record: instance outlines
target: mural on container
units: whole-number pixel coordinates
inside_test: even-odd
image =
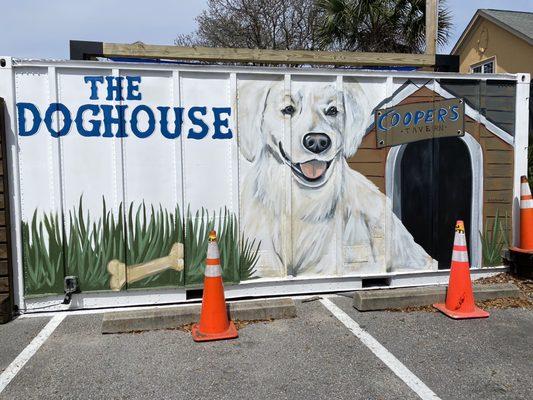
[[[203,271],[207,249],[207,235],[212,229],[217,229],[224,282],[234,283],[251,278],[255,272],[259,244],[239,234],[235,215],[223,209],[215,219],[204,208],[193,216],[188,209],[184,217],[178,206],[172,213],[161,208],[147,207],[144,203],[137,206],[130,204],[125,217],[121,204],[116,217],[106,206],[105,198],[102,202],[102,215],[95,217],[85,212],[81,197],[79,204],[66,219],[69,234],[62,240],[62,225],[57,215],[44,214],[41,221],[36,210],[30,222],[22,221],[25,282],[26,294],[61,293],[65,263],[69,266],[69,274],[77,276],[84,291],[105,290],[120,290],[126,288],[138,288],[167,286],[170,282],[177,286],[200,284],[203,280]]]
[[[239,115],[240,149],[243,155],[252,165],[242,187],[243,225],[249,234],[261,241],[262,245],[272,250],[267,259],[261,263],[259,273],[264,276],[294,275],[331,276],[339,273],[337,260],[332,254],[342,252],[342,273],[356,272],[375,273],[402,270],[417,270],[437,268],[433,261],[393,213],[388,199],[377,187],[361,174],[349,168],[346,159],[356,152],[373,116],[375,94],[364,91],[363,86],[357,82],[345,83],[341,92],[332,84],[303,84],[293,90],[290,96],[285,95],[284,82],[258,84],[254,82],[243,86],[239,100],[243,103]],[[289,170],[291,175],[292,185],[280,184],[279,180]],[[290,135],[285,134],[283,127],[288,119],[290,124]],[[332,249],[335,244],[342,244],[342,248]],[[339,243],[334,240],[340,233]]]
[[[224,280],[230,284],[253,278],[321,277],[437,269],[437,263],[415,239],[393,210],[390,199],[363,174],[350,168],[346,159],[357,153],[364,137],[372,126],[374,111],[385,99],[384,84],[344,78],[295,79],[289,83],[279,78],[238,79],[233,99],[227,92],[220,94],[224,106],[196,105],[183,93],[179,107],[169,102],[145,104],[142,77],[74,76],[81,84],[87,104],[53,103],[38,107],[29,100],[17,103],[19,142],[23,151],[36,138],[45,135],[52,141],[69,140],[83,146],[96,143],[113,148],[122,158],[129,143],[147,143],[156,139],[163,149],[180,142],[182,147],[192,142],[200,155],[204,146],[211,146],[201,161],[208,171],[227,169],[232,183],[238,207],[222,202],[222,208],[209,207],[200,197],[191,200],[175,189],[176,197],[185,199],[165,205],[156,197],[172,190],[164,186],[149,200],[138,196],[129,202],[125,187],[115,198],[102,192],[100,206],[87,206],[88,189],[73,193],[78,203],[50,211],[30,208],[23,213],[22,230],[25,292],[34,295],[62,292],[62,277],[67,274],[78,276],[82,290],[117,290],[202,284],[208,232],[213,228],[218,231]],[[192,192],[198,186],[214,185],[217,179],[198,171],[199,161],[194,160],[186,167],[187,148],[180,147],[173,165],[177,181],[188,181],[181,186]],[[120,166],[123,180],[132,179],[142,188],[142,182],[151,178],[140,169],[126,172],[127,158]],[[229,145],[223,164],[215,164],[213,149]],[[193,87],[198,98],[216,97],[219,93],[208,93]],[[61,178],[58,192],[63,199],[65,178]],[[27,168],[34,161],[27,157],[20,168]],[[167,172],[169,166],[162,164],[159,170]],[[159,78],[166,87],[172,83]]]

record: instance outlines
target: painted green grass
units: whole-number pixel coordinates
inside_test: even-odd
[[[499,217],[499,210],[497,209],[493,224],[489,224],[488,219],[485,223],[484,232],[480,234],[482,245],[482,261],[483,267],[497,266],[502,265],[502,253],[503,249],[509,247],[509,235],[508,218],[506,214],[504,221]]]
[[[102,218],[95,222],[91,221],[91,217],[88,212],[84,215],[82,198],[77,209],[71,210],[65,223],[69,226],[68,234],[64,248],[66,274],[78,276],[78,280],[82,289],[86,291],[101,290],[108,287],[108,275],[106,267],[109,260],[114,259],[124,260],[125,251],[124,240],[122,233],[124,226],[122,204],[119,208],[119,216],[117,220],[113,217],[112,211],[108,210],[104,200],[102,204]]]
[[[58,215],[54,214],[44,215],[42,220],[38,221],[37,211],[35,211],[32,217],[31,223],[22,222],[24,280],[25,286],[25,293],[36,294],[60,293],[63,291],[64,259],[61,228]]]
[[[208,235],[211,230],[215,229],[217,233],[224,283],[237,283],[242,280],[247,280],[252,278],[258,258],[259,243],[250,240],[243,235],[239,238],[236,216],[226,208],[219,212],[219,216],[216,220],[204,209],[199,210],[193,216],[188,208],[186,215],[186,232],[184,245],[185,249],[185,285],[197,285],[202,283],[208,243]]]
[[[39,218],[38,213],[34,213],[31,222],[22,221],[25,280],[25,294],[32,295],[62,293],[63,275],[77,275],[82,291],[109,290],[107,265],[110,260],[116,259],[131,265],[145,262],[168,255],[173,244],[179,242],[184,244],[185,262],[184,272],[169,270],[129,285],[129,289],[155,287],[197,285],[202,283],[207,247],[207,238],[210,230],[217,229],[224,280],[228,283],[234,283],[251,278],[257,261],[259,245],[238,234],[237,217],[226,209],[220,211],[217,221],[203,208],[193,215],[188,208],[185,219],[177,206],[173,213],[163,208],[148,207],[143,203],[134,207],[132,203],[125,214],[121,203],[116,218],[103,199],[101,217],[94,219],[88,212],[84,212],[83,199],[71,210],[65,220],[67,236],[57,214],[46,214]]]
[[[131,203],[128,210],[127,217],[125,245],[126,252],[124,257],[128,265],[133,265],[145,262],[168,255],[173,244],[177,242],[183,243],[183,223],[179,208],[177,206],[173,213],[161,207],[157,208],[152,206],[148,209],[143,202],[136,210]],[[180,271],[168,270],[161,273],[128,285],[129,289],[139,288],[173,286],[183,286],[184,273]]]

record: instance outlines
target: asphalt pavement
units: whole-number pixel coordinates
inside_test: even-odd
[[[168,330],[139,333],[102,335],[100,331],[102,314],[67,316],[0,394],[0,399],[363,399],[416,399],[421,398],[398,375],[319,301],[305,303],[297,302],[298,318],[257,323],[243,327],[237,340],[203,343],[195,343],[188,332]],[[420,312],[359,312],[352,307],[350,298],[339,296],[330,299],[365,331],[378,341],[440,399],[529,399],[533,397],[532,375],[533,311],[520,309],[491,310],[491,318],[484,320],[454,321],[438,313]],[[23,317],[0,327],[0,370],[5,369],[41,330],[50,318]]]

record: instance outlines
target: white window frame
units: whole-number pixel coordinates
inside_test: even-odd
[[[470,73],[480,73],[485,74],[484,69],[485,65],[492,63],[493,65],[493,69],[492,74],[496,73],[496,57],[494,56],[474,64],[470,65]],[[474,68],[478,68],[476,67],[481,67],[481,72],[474,72]]]

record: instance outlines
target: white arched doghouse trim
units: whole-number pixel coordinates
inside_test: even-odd
[[[483,153],[480,145],[469,133],[465,132],[465,135],[459,138],[466,144],[469,151],[471,163],[472,175],[471,223],[470,230],[470,241],[471,267],[478,268],[482,267],[482,247],[480,234],[483,228],[482,214],[483,212]],[[387,155],[385,176],[386,188],[386,195],[390,198],[394,213],[401,219],[401,197],[400,164],[406,144],[392,147]]]

